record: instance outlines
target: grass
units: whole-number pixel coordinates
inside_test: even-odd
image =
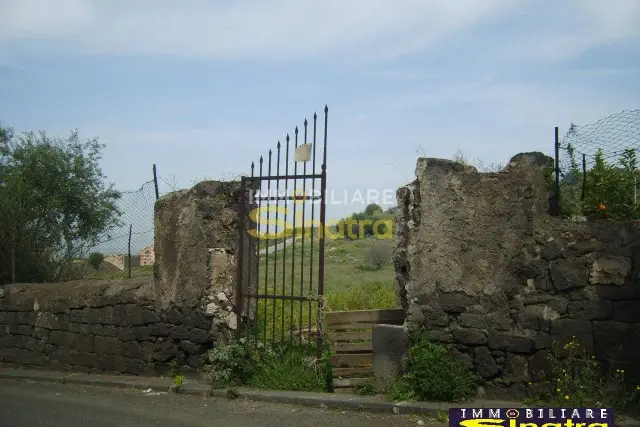
[[[246,386],[257,388],[276,390],[303,391],[313,391],[320,392],[325,391],[325,385],[326,381],[322,372],[322,368],[315,359],[315,346],[303,347],[284,347],[268,353],[261,357],[254,374],[248,382]]]
[[[374,237],[364,239],[351,241],[347,240],[327,240],[325,251],[325,278],[324,287],[325,311],[360,310],[371,309],[398,308],[399,304],[395,295],[395,271],[390,263],[379,270],[362,269],[367,263],[367,254],[370,248],[383,242]],[[317,296],[317,278],[319,248],[317,238],[312,244],[308,238],[302,244],[299,239],[293,249],[289,246],[287,250],[260,256],[259,265],[259,293],[292,296]],[[310,325],[317,325],[317,302],[294,302],[278,300],[260,300],[257,307],[259,336],[269,340],[278,341],[290,339],[295,336],[292,330],[308,330]],[[251,301],[251,309],[255,309],[255,301]]]

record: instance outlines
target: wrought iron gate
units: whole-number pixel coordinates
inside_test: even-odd
[[[275,152],[270,149],[265,159],[262,155],[257,163],[251,163],[251,175],[241,178],[243,194],[237,277],[236,307],[244,322],[241,329],[252,331],[252,336],[265,343],[315,344],[319,353],[323,345],[323,308],[325,245],[327,131],[328,107],[324,107],[324,135],[318,136],[318,115],[314,114],[312,124],[305,119],[301,133],[296,126],[292,139],[287,133],[284,144],[278,141]],[[319,140],[322,144],[319,154],[317,148]],[[317,155],[322,156],[321,164],[317,159]]]

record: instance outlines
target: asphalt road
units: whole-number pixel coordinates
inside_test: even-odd
[[[235,427],[309,427],[321,426],[344,427],[398,427],[413,426],[438,427],[446,425],[434,421],[414,416],[371,414],[256,402],[177,395],[170,393],[162,395],[147,395],[139,390],[106,388],[48,383],[40,383],[11,380],[0,380],[0,426],[5,427],[186,427],[214,426]]]

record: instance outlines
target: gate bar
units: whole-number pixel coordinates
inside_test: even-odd
[[[318,357],[322,354],[323,348],[323,332],[322,334],[323,322],[324,294],[325,262],[326,218],[326,200],[324,199],[326,191],[326,173],[327,151],[327,138],[328,116],[328,106],[325,106],[324,139],[324,148],[322,169],[321,188],[321,196],[323,197],[320,208],[320,222],[323,229],[319,239],[319,268],[318,293],[319,297],[318,302],[317,351]]]

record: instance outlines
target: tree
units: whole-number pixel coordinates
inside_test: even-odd
[[[373,216],[379,213],[383,212],[383,210],[380,205],[374,203],[367,205],[367,206],[364,211],[364,215],[367,216]]]
[[[72,259],[82,257],[83,251],[97,243],[99,235],[117,225],[120,213],[115,204],[121,194],[111,186],[105,188],[104,177],[99,166],[103,146],[96,137],[82,143],[76,130],[66,138],[51,138],[44,132],[27,132],[15,138],[10,128],[2,128],[0,135],[3,141],[0,156],[0,253],[11,255],[0,258],[0,280],[40,281],[55,280],[65,272]]]

